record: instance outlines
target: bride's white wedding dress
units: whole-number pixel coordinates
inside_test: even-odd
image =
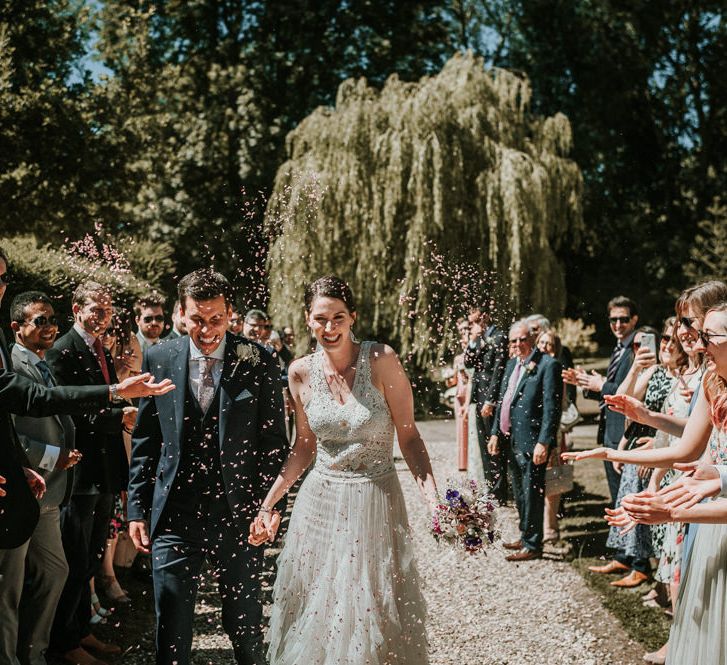
[[[372,385],[370,362],[372,342],[361,343],[351,395],[343,406],[333,398],[323,373],[323,353],[308,356],[312,394],[305,408],[309,424],[317,438],[317,457],[296,498],[283,550],[279,557],[269,632],[270,645],[268,655],[271,665],[426,665],[425,606],[415,565],[403,496],[393,462],[394,427],[385,397]]]

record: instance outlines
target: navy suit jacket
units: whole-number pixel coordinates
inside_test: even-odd
[[[501,396],[500,389],[501,382],[508,356],[508,346],[507,335],[496,326],[489,338],[481,337],[476,340],[474,349],[468,344],[464,352],[464,363],[465,367],[474,369],[472,398],[476,402],[478,413],[486,403],[496,404]]]
[[[249,340],[227,333],[224,364],[219,386],[219,442],[221,469],[229,505],[236,527],[245,534],[263,499],[279,472],[288,448],[284,419],[282,386],[277,361],[261,346]],[[184,440],[185,399],[188,383],[190,338],[186,335],[146,349],[142,371],[152,373],[158,382],[169,377],[177,389],[160,397],[141,399],[133,436],[128,493],[128,520],[147,520],[153,536],[170,494],[175,491],[174,483],[181,457],[185,455]],[[238,361],[236,350],[241,345],[256,348],[260,360],[256,365],[248,360]]]
[[[515,454],[531,455],[537,443],[542,443],[552,448],[556,445],[561,412],[563,384],[560,363],[548,355],[536,350],[530,361],[536,364],[532,372],[523,369],[512,401],[510,415],[511,426],[510,431],[512,446]],[[501,397],[496,411],[492,434],[501,435],[500,425],[502,402],[511,376],[515,368],[517,360],[512,357],[508,362],[503,377],[500,392]]]
[[[605,444],[616,447],[625,433],[625,416],[605,407],[600,411],[599,425],[597,439],[599,444]],[[632,334],[630,342],[622,354],[613,380],[605,382],[600,392],[584,391],[584,398],[600,400],[605,396],[615,394],[619,386],[627,376],[634,359],[633,341],[634,337]]]
[[[6,497],[0,497],[0,549],[10,549],[22,545],[31,535],[38,521],[39,505],[29,489],[21,467],[32,467],[18,439],[11,414],[41,417],[64,413],[81,413],[98,410],[108,405],[109,392],[108,387],[61,387],[49,388],[12,372],[10,361],[11,355],[8,351],[4,336],[0,330],[0,344],[10,365],[0,372],[0,474],[6,478]]]

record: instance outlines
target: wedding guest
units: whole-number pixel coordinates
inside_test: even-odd
[[[607,409],[604,398],[615,393],[618,387],[626,376],[633,360],[633,340],[638,317],[637,305],[630,299],[623,296],[617,296],[609,301],[607,308],[609,324],[612,332],[617,341],[610,358],[606,377],[593,370],[590,374],[579,368],[564,371],[563,376],[565,382],[582,387],[586,398],[599,400],[600,417],[597,438],[598,444],[616,450],[625,430],[625,420],[622,414]],[[612,462],[604,462],[612,505],[616,503],[620,482],[620,475],[614,468]]]
[[[99,572],[105,549],[110,521],[114,510],[114,495],[125,488],[128,466],[122,435],[122,428],[132,429],[136,414],[136,407],[115,407],[74,417],[76,443],[84,458],[78,466],[73,494],[60,515],[65,553],[69,564],[69,575],[60,598],[51,637],[52,648],[73,662],[89,658],[87,648],[101,655],[111,655],[121,652],[120,647],[99,641],[90,631],[92,601],[89,583]],[[60,385],[112,385],[118,382],[111,354],[103,347],[102,336],[110,326],[113,309],[112,293],[98,282],[88,281],[80,285],[73,294],[72,309],[75,321],[73,328],[57,340],[47,354],[47,360]]]
[[[561,502],[561,493],[546,494],[545,499],[543,535],[543,542],[557,542],[560,538],[560,533],[558,515]],[[560,337],[545,326],[542,331],[537,337],[536,347],[543,353],[557,360],[562,350]],[[550,450],[546,470],[560,465],[560,454],[566,450],[566,435],[559,426],[558,433],[558,443]],[[565,383],[564,385],[561,409],[566,408],[568,398],[565,392]]]
[[[617,393],[643,399],[648,408],[659,411],[676,381],[676,369],[672,364],[671,353],[664,337],[660,343],[658,360],[650,348],[640,345],[644,334],[653,335],[655,340],[659,335],[653,328],[643,327],[636,332],[633,345],[637,349],[634,362],[622,384],[618,388]],[[651,537],[651,528],[645,525],[639,525],[622,534],[616,526],[611,528],[606,545],[616,551],[613,560],[604,566],[592,566],[588,568],[593,573],[616,572],[626,573],[625,577],[610,583],[614,587],[629,588],[638,586],[649,579],[651,568],[650,559],[654,554]],[[617,509],[626,495],[643,491],[649,485],[651,470],[648,466],[616,463],[617,470],[621,472],[621,481],[616,504]],[[656,429],[634,422],[629,424],[619,444],[618,450],[630,450],[642,447],[653,447],[653,439]],[[670,336],[673,328],[673,320],[667,320],[663,332],[665,336]]]
[[[255,341],[265,346],[268,342],[272,328],[268,315],[263,311],[259,309],[251,309],[245,315],[242,332],[243,336],[250,340]]]
[[[502,398],[498,405],[488,446],[490,454],[496,455],[504,449],[509,449],[509,470],[520,521],[520,540],[505,544],[505,549],[517,550],[507,557],[508,561],[523,561],[539,558],[542,552],[545,480],[545,470],[550,450],[556,446],[561,409],[562,391],[561,367],[558,362],[535,347],[535,341],[526,322],[522,320],[512,324],[509,333],[509,340],[518,355],[508,361],[502,380],[500,391]]]
[[[464,353],[464,367],[473,370],[471,393],[471,400],[476,403],[476,413],[475,420],[478,442],[485,474],[485,479],[495,497],[503,504],[507,501],[507,465],[506,450],[498,449],[496,453],[490,452],[488,442],[493,426],[493,419],[498,401],[501,397],[500,388],[508,356],[507,335],[494,323],[488,310],[484,307],[472,307],[468,315],[469,331],[469,341]]]
[[[537,338],[543,332],[551,331],[552,327],[550,321],[546,317],[538,313],[529,315],[526,319],[533,335]],[[573,368],[574,364],[571,350],[561,342],[559,351],[556,356],[556,360],[560,362],[563,369]],[[569,403],[576,404],[577,390],[576,386],[566,383],[565,388]]]
[[[73,482],[73,467],[80,458],[80,452],[74,449],[75,430],[71,417],[64,415],[50,415],[45,417],[13,416],[15,430],[33,469],[45,479],[46,490],[41,499],[39,520],[29,540],[14,549],[0,550],[0,578],[6,581],[0,585],[0,663],[43,663],[56,606],[68,573],[68,568],[61,540],[59,506],[69,497]],[[52,346],[58,331],[58,325],[51,301],[45,294],[35,291],[22,293],[15,297],[10,307],[11,327],[15,336],[15,344],[12,349],[12,363],[16,373],[41,386],[53,387],[56,383],[44,357],[47,350]]]
[[[707,355],[708,364],[694,408],[690,415],[680,443],[675,448],[694,451],[707,448],[701,464],[682,465],[680,469],[695,472],[695,478],[684,477],[657,495],[642,494],[624,499],[624,507],[631,518],[646,523],[676,521],[699,525],[690,555],[684,559],[683,572],[666,661],[670,665],[721,665],[727,656],[727,646],[724,639],[724,626],[727,619],[727,595],[724,591],[727,580],[727,569],[723,563],[727,546],[727,502],[722,498],[700,503],[703,499],[716,496],[720,491],[719,472],[727,462],[727,301],[708,311],[699,334],[698,349]],[[659,463],[667,462],[667,450],[652,452],[661,454]]]
[[[286,326],[281,330],[280,335],[282,342],[282,347],[279,353],[285,364],[286,369],[295,358],[295,354],[294,350],[295,346],[295,335],[292,327]]]
[[[162,341],[172,340],[187,334],[186,325],[183,317],[180,312],[180,302],[176,299],[172,313],[172,327],[168,335]]]
[[[468,444],[470,392],[471,388],[469,376],[464,365],[464,353],[455,356],[453,364],[455,373],[456,389],[454,408],[455,416],[459,471],[467,472],[468,464]],[[469,341],[469,321],[463,318],[457,321],[457,328],[459,335],[459,342],[464,351]]]
[[[228,326],[228,330],[234,335],[238,336],[242,334],[244,322],[242,315],[237,308],[233,306],[229,319]]]
[[[126,521],[126,492],[115,495],[114,506],[114,514],[110,523],[109,534],[99,577],[96,581],[108,599],[114,603],[123,604],[130,602],[128,594],[121,586],[116,576],[114,565],[124,568],[130,568],[136,557],[136,550],[128,536]],[[142,365],[142,352],[137,337],[132,333],[131,320],[126,311],[117,309],[114,313],[111,327],[107,329],[103,339],[104,345],[111,353],[117,376],[121,379],[127,376],[140,374]],[[92,616],[92,622],[100,620],[104,613],[99,603],[92,583],[92,599],[94,606],[92,613],[98,615],[98,619]],[[131,430],[125,428],[122,434],[128,463],[131,451]]]
[[[161,340],[161,336],[164,329],[164,307],[165,301],[163,295],[153,291],[138,300],[134,305],[135,321],[138,329],[136,335],[143,353],[151,346],[158,344]]]

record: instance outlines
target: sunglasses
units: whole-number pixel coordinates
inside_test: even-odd
[[[689,329],[693,327],[693,323],[696,319],[696,317],[680,317],[679,320],[679,324]]]
[[[717,338],[722,338],[727,337],[727,334],[721,334],[711,333],[703,331],[697,332],[698,337],[706,348],[710,344],[712,339]]]
[[[52,315],[48,317],[41,315],[27,322],[32,323],[35,327],[54,326],[58,326],[58,320],[56,316]]]
[[[6,285],[10,283],[11,281],[11,276],[9,272],[6,272],[1,275],[0,276],[0,282],[1,282]]]
[[[631,317],[625,316],[617,316],[613,317],[609,317],[609,322],[612,324],[620,323],[623,324],[628,324],[631,319]]]
[[[527,342],[529,338],[527,336],[523,336],[523,337],[516,338],[514,339],[510,339],[509,342],[511,344],[523,343]]]
[[[148,315],[150,316],[146,316],[142,317],[142,321],[146,324],[148,324],[154,321],[158,323],[163,323],[164,321],[164,316],[162,315]]]

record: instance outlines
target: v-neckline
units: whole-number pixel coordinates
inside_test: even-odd
[[[320,367],[322,376],[322,380],[326,387],[326,390],[331,401],[341,407],[347,406],[353,397],[360,372],[359,364],[363,350],[364,342],[359,343],[359,349],[356,358],[354,380],[349,388],[350,392],[346,400],[342,403],[336,399],[326,378],[324,367],[324,363],[323,352],[321,352],[321,360]],[[348,388],[348,383],[344,380]]]

